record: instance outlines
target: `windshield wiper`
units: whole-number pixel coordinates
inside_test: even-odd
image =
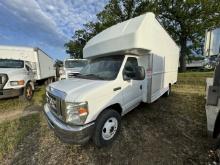
[[[86,75],[82,75],[88,77],[92,77],[102,80],[103,80],[105,79],[97,75],[93,74],[88,74]]]
[[[76,77],[83,78],[94,78],[102,80],[103,80],[105,79],[97,75],[93,74],[84,74],[86,75],[82,74],[78,73],[80,74],[76,75]]]

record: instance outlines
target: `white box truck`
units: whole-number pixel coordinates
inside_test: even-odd
[[[75,77],[82,69],[87,63],[87,60],[85,59],[68,59],[64,60],[63,64],[63,68],[60,71],[60,80],[62,80]]]
[[[55,78],[55,70],[53,66],[54,62],[52,58],[50,57],[39,48],[22,47],[12,46],[0,46],[0,98],[6,98],[24,95],[27,100],[29,100],[32,98],[35,87],[34,85],[36,81],[44,80],[50,82]]]
[[[50,84],[46,90],[47,102],[44,107],[44,112],[50,127],[55,131],[55,133],[62,141],[72,143],[84,143],[91,138],[97,146],[103,146],[111,143],[116,137],[120,129],[121,117],[136,107],[142,102],[148,103],[152,103],[164,94],[168,96],[171,90],[171,85],[177,81],[177,77],[179,56],[179,48],[169,35],[156,19],[154,13],[148,13],[118,24],[107,29],[93,37],[86,45],[83,50],[83,57],[89,59],[89,63],[84,67],[76,78],[61,81]]]

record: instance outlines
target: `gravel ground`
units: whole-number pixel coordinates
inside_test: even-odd
[[[211,149],[211,143],[207,136],[206,127],[206,121],[204,105],[205,104],[204,95],[201,91],[205,91],[202,86],[190,86],[192,87],[181,85],[182,86],[175,85],[172,94],[169,98],[162,97],[157,101],[151,104],[142,104],[134,110],[123,117],[121,131],[119,136],[113,144],[104,148],[97,148],[91,141],[87,144],[83,146],[64,144],[59,141],[49,129],[42,113],[39,116],[39,127],[35,128],[17,147],[14,153],[9,155],[3,160],[2,164],[95,164],[99,165],[108,164],[190,164],[214,164],[213,161],[217,161],[216,154]]]

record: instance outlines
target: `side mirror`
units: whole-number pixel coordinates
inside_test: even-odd
[[[133,68],[129,67],[125,67],[123,73],[123,79],[126,80],[130,80],[135,78],[136,76],[135,70]]]
[[[126,67],[123,72],[123,79],[126,80],[132,80],[130,79],[137,80],[144,80],[145,76],[145,71],[144,67],[140,66],[139,66],[134,69],[130,67]]]
[[[145,71],[144,67],[140,66],[137,67],[136,76],[136,80],[144,80],[145,78]]]

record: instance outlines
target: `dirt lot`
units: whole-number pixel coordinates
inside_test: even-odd
[[[142,104],[123,118],[121,132],[116,141],[110,146],[100,149],[95,147],[92,142],[82,146],[63,144],[59,141],[49,129],[42,113],[42,112],[27,117],[21,118],[14,124],[18,130],[23,129],[26,123],[22,121],[32,121],[32,125],[28,122],[29,128],[20,139],[11,145],[11,149],[2,154],[2,164],[101,164],[164,164],[214,164],[214,161],[218,161],[217,157],[212,153],[210,140],[207,136],[206,127],[206,119],[204,106],[205,104],[204,96],[205,86],[205,77],[213,75],[211,73],[188,73],[179,75],[179,83],[172,87],[172,94],[169,98],[163,97],[152,104]],[[3,135],[1,135],[3,139],[9,128],[13,127],[12,121],[0,125],[0,130]],[[33,105],[37,104],[34,101]]]

